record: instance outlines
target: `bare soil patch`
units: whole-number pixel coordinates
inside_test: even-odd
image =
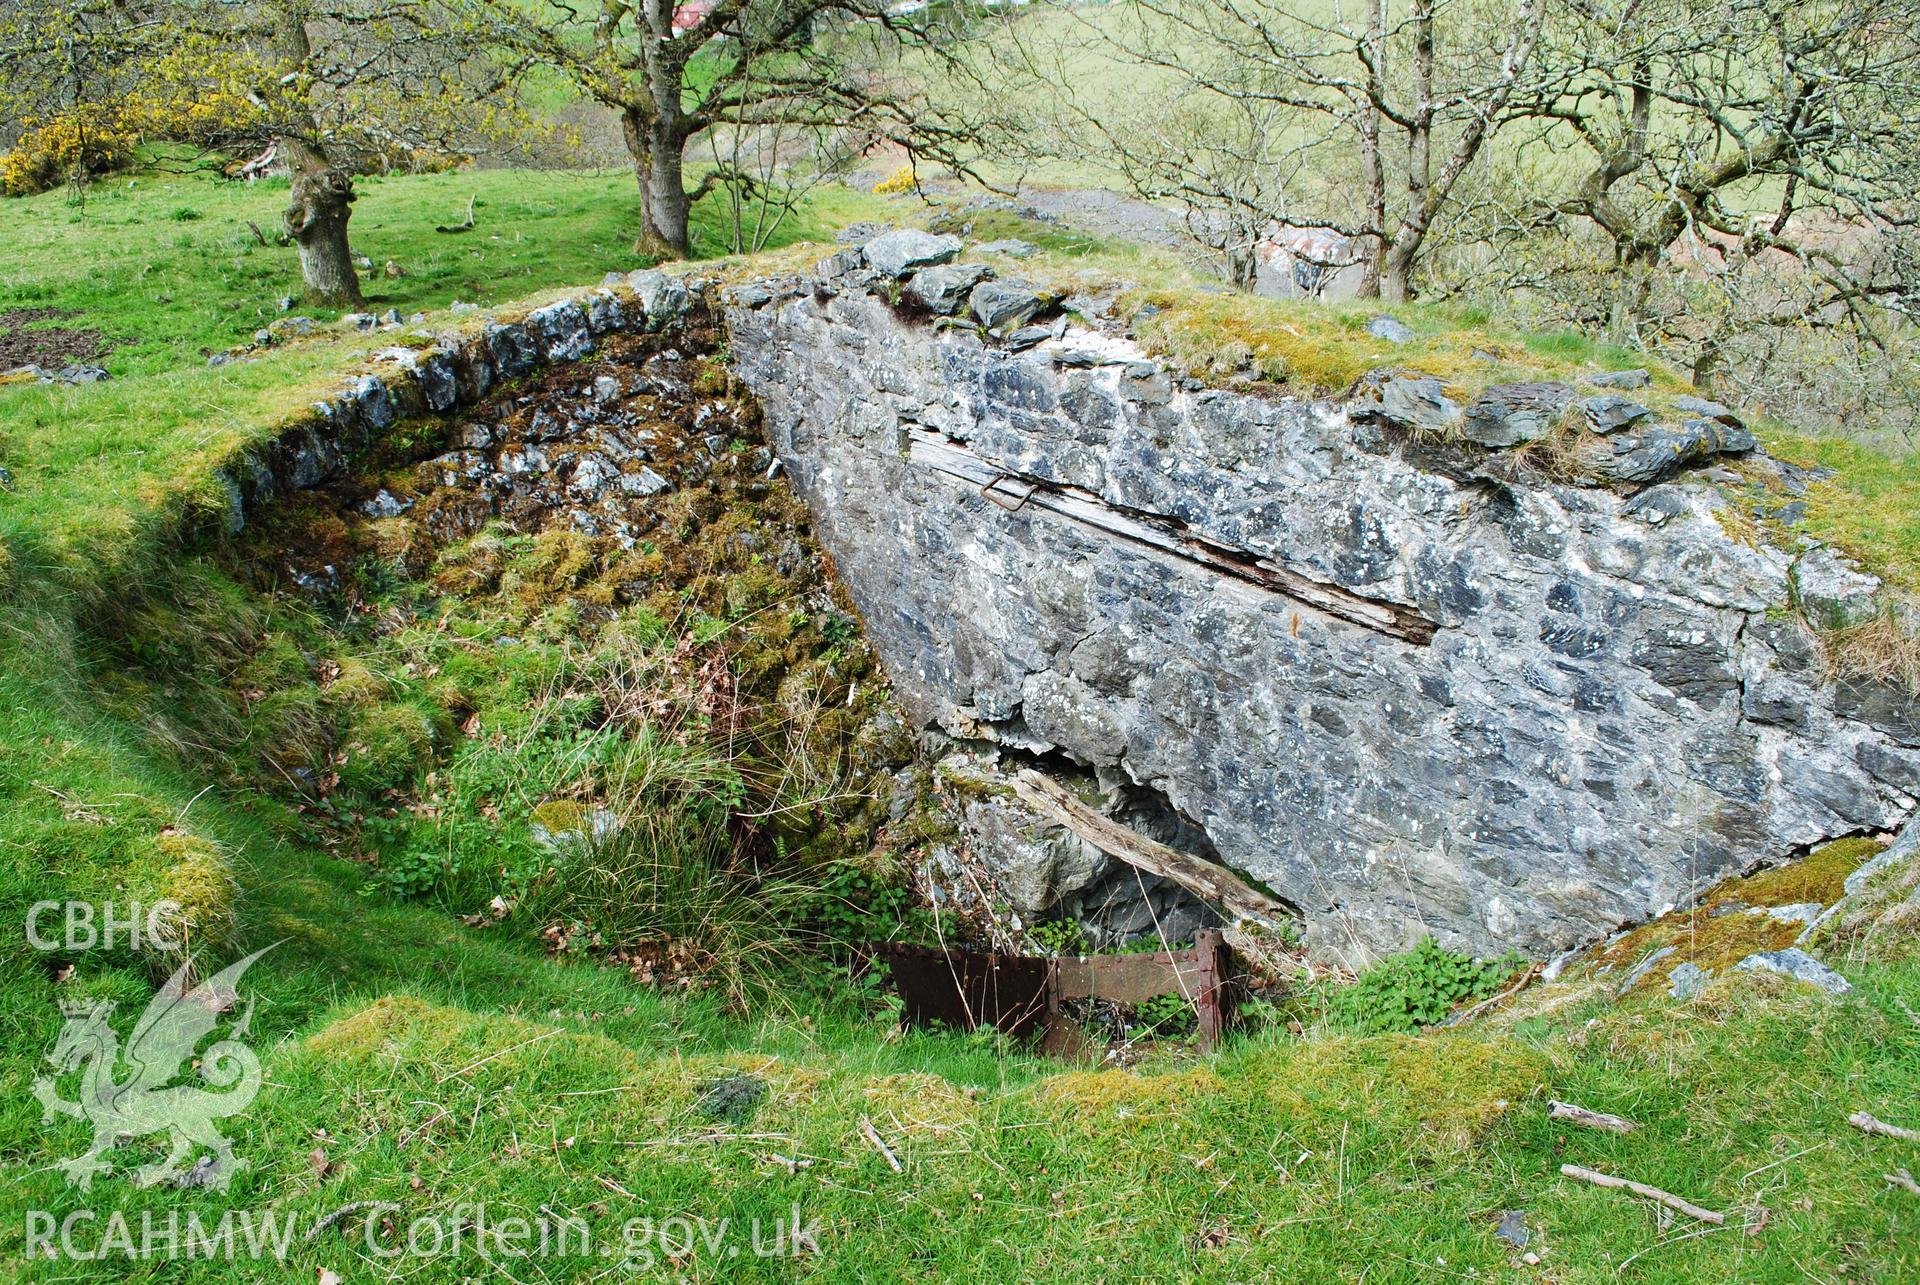
[[[71,311],[50,307],[33,307],[0,311],[0,371],[31,364],[53,369],[93,361],[112,346],[98,329],[49,326],[44,322],[61,320],[74,315]]]

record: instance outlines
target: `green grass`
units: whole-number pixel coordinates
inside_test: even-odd
[[[98,327],[115,345],[101,362],[119,378],[203,365],[204,353],[247,342],[254,331],[282,315],[278,300],[292,296],[300,313],[331,321],[339,311],[299,307],[300,277],[294,249],[272,244],[288,197],[284,178],[245,185],[202,172],[145,171],[103,179],[75,206],[65,189],[6,202],[5,269],[0,271],[0,309],[54,305],[80,315],[50,324]],[[350,233],[353,247],[375,265],[361,280],[369,312],[439,310],[455,299],[485,305],[559,285],[591,283],[607,270],[641,266],[630,251],[638,223],[631,176],[560,172],[531,177],[518,170],[359,179]],[[438,234],[433,227],[462,223],[469,195],[475,197],[476,230],[458,235]],[[246,223],[258,223],[271,242],[260,246]],[[389,260],[407,274],[395,280],[383,275]],[[177,221],[179,210],[195,212],[193,221]]]
[[[1867,569],[1912,593],[1920,593],[1920,451],[1894,455],[1861,443],[1833,437],[1809,437],[1783,431],[1767,435],[1769,449],[1779,457],[1804,466],[1815,466],[1833,470],[1833,476],[1811,485],[1807,498],[1808,526],[1853,554]]]
[[[55,306],[79,315],[49,324],[99,328],[115,345],[101,363],[120,378],[203,364],[205,353],[248,341],[255,331],[282,315],[277,303],[302,293],[295,250],[272,243],[288,198],[286,179],[234,184],[204,170],[151,169],[101,180],[75,205],[65,189],[0,204],[0,309]],[[350,241],[374,266],[362,275],[366,311],[430,312],[457,300],[486,306],[555,287],[593,284],[607,271],[647,266],[631,249],[639,226],[637,191],[630,172],[498,170],[358,178]],[[819,193],[779,241],[805,239],[854,216],[864,198],[836,189]],[[725,251],[720,199],[714,197],[698,206],[692,234],[696,257]],[[472,197],[476,229],[456,236],[434,232],[435,225],[460,225]],[[296,311],[327,321],[340,312],[296,306]],[[271,244],[259,245],[246,221],[262,227]],[[390,261],[406,274],[395,280],[384,275]]]
[[[61,191],[0,203],[0,309],[53,306],[77,315],[47,324],[97,328],[123,343],[102,359],[116,379],[76,388],[46,385],[0,386],[0,461],[13,475],[11,490],[0,491],[0,584],[52,571],[70,585],[98,578],[103,565],[123,561],[141,533],[166,524],[155,516],[218,500],[209,475],[216,464],[337,386],[356,360],[394,338],[328,329],[240,364],[208,369],[202,351],[245,341],[277,313],[276,298],[299,291],[293,250],[257,246],[243,221],[251,217],[270,231],[285,200],[285,181],[246,186],[203,173],[146,172],[97,184],[80,210]],[[368,309],[428,310],[435,329],[460,322],[441,311],[453,300],[492,305],[559,287],[593,284],[608,270],[639,266],[630,249],[638,214],[630,175],[502,171],[360,179],[353,243],[379,265],[393,258],[408,274],[391,282],[375,273],[366,283]],[[885,208],[875,197],[826,188],[782,229],[780,242],[831,238],[831,228]],[[696,207],[696,252],[724,250],[717,199]],[[476,231],[455,237],[432,232],[435,223],[460,223],[468,193],[478,194]],[[184,224],[173,215],[185,207],[202,216]],[[325,321],[338,313],[300,309]]]

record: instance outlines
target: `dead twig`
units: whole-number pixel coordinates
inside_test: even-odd
[[[1885,1122],[1864,1111],[1858,1111],[1848,1117],[1848,1122],[1864,1133],[1885,1136],[1907,1141],[1920,1142],[1920,1130],[1903,1127]]]
[[[1549,1106],[1550,1119],[1566,1121],[1586,1127],[1623,1134],[1628,1133],[1639,1127],[1636,1123],[1614,1115],[1593,1111],[1578,1105],[1550,1099]]]
[[[1542,965],[1536,963],[1523,970],[1518,979],[1506,988],[1489,998],[1451,1015],[1438,1024],[1442,1027],[1450,1027],[1464,1024],[1476,1019],[1484,1013],[1499,1005],[1528,986],[1541,971]]]
[[[859,1123],[859,1129],[864,1137],[883,1157],[894,1172],[902,1172],[903,1168],[893,1151],[887,1145],[867,1117],[862,1117]]]
[[[1911,1173],[1903,1167],[1882,1177],[1891,1185],[1901,1187],[1915,1195],[1920,1195],[1920,1182],[1916,1182]]]
[[[396,1150],[403,1150],[413,1141],[422,1135],[441,1120],[447,1118],[448,1112],[444,1109],[440,1109],[434,1116],[418,1126],[402,1133],[396,1141]]]
[[[556,1028],[506,1048],[498,1051],[456,1070],[443,1075],[436,1081],[436,1085],[457,1077],[463,1076],[497,1059],[563,1033],[564,1028]]]
[[[435,231],[440,233],[453,234],[461,233],[472,230],[475,226],[475,201],[477,193],[470,197],[464,222],[456,225],[435,225]]]
[[[811,1168],[815,1162],[810,1158],[800,1157],[790,1157],[777,1152],[768,1152],[768,1158],[772,1161],[785,1166],[790,1175],[796,1173],[802,1169]]]
[[[1725,1224],[1725,1215],[1698,1206],[1672,1193],[1631,1180],[1617,1177],[1572,1164],[1563,1164],[1560,1171],[1562,1175],[1606,1188],[1625,1190],[1642,1197],[1654,1200],[1668,1207],[1701,1221],[1718,1226]]]
[[[1707,1226],[1663,1239],[1638,1251],[1626,1259],[1614,1270],[1616,1274],[1623,1273],[1625,1268],[1641,1257],[1653,1251],[1679,1242],[1696,1239],[1724,1229],[1723,1227]]]
[[[343,1220],[357,1213],[372,1209],[382,1203],[375,1201],[354,1201],[340,1207],[325,1215],[317,1221],[304,1237],[304,1241],[310,1242]]]

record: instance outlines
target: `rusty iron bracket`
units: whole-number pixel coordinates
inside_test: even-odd
[[[995,493],[997,488],[1004,483],[1021,481],[1011,475],[1000,475],[983,484],[980,489],[981,494],[991,502],[1009,512],[1017,513],[1043,488],[1039,482],[1026,482],[1028,489],[1016,502],[1010,504],[1003,500]]]

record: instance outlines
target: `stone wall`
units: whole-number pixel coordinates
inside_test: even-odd
[[[1495,450],[1425,447],[1342,406],[1209,391],[1175,377],[1115,334],[1055,324],[1022,352],[970,325],[932,325],[889,304],[912,256],[878,274],[852,250],[803,278],[735,290],[729,315],[736,369],[763,401],[770,435],[914,720],[970,754],[1076,777],[1084,796],[1162,816],[1161,837],[1232,867],[1298,907],[1320,952],[1351,957],[1403,947],[1424,933],[1482,953],[1514,948],[1537,957],[1664,910],[1716,879],[1836,836],[1897,825],[1920,793],[1920,721],[1904,692],[1826,683],[1816,641],[1788,604],[1795,557],[1728,538],[1714,488],[1685,478],[1633,491],[1535,481]],[[1047,897],[1070,900],[1105,874],[1068,844]],[[1836,573],[1828,552],[1805,557],[1807,579]]]
[[[229,534],[243,530],[249,515],[277,499],[345,476],[353,460],[380,432],[401,419],[428,413],[443,414],[478,402],[494,388],[550,363],[576,361],[594,350],[596,337],[619,331],[655,329],[674,323],[690,300],[685,285],[655,269],[610,275],[603,287],[535,309],[522,317],[489,320],[466,333],[438,336],[424,346],[416,342],[380,350],[371,355],[374,371],[353,377],[336,396],[316,402],[311,411],[238,454],[218,471],[227,499],[223,521]]]

